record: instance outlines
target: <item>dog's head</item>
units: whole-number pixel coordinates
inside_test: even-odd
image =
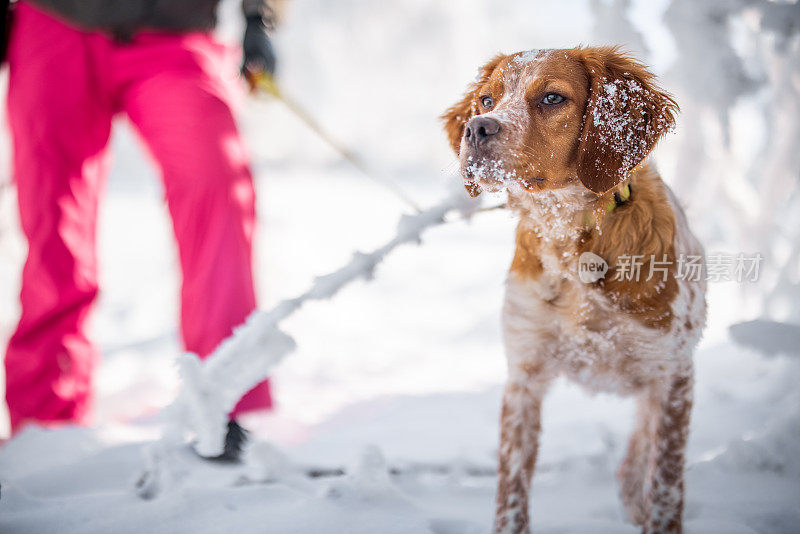
[[[496,191],[513,184],[532,192],[560,188],[577,179],[589,190],[601,194],[615,187],[646,157],[663,134],[672,128],[678,107],[672,98],[654,85],[654,76],[642,65],[615,47],[601,47],[560,50],[538,50],[497,56],[482,67],[476,82],[471,85],[462,100],[446,111],[442,118],[452,147],[459,156],[462,175],[467,189],[473,197],[482,190]]]

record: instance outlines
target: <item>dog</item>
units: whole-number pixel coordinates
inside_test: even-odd
[[[685,451],[689,429],[693,382],[692,354],[706,323],[704,250],[691,232],[677,200],[647,158],[659,139],[673,129],[678,108],[675,100],[656,85],[653,74],[619,47],[581,47],[562,50],[535,50],[496,57],[484,65],[463,98],[442,115],[446,135],[459,160],[465,187],[473,197],[485,191],[507,191],[509,207],[519,216],[515,251],[507,279],[502,318],[508,373],[502,400],[495,533],[528,532],[529,491],[538,449],[542,400],[553,379],[562,374],[593,392],[612,392],[637,399],[636,424],[617,475],[622,500],[629,519],[646,533],[678,533],[682,531]]]

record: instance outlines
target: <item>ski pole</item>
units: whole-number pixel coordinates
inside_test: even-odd
[[[271,74],[261,71],[246,71],[245,75],[256,88],[282,102],[288,110],[313,131],[316,135],[365,176],[389,190],[397,197],[417,213],[422,211],[418,204],[411,199],[401,188],[391,181],[376,175],[364,164],[362,160],[327,133],[309,114],[303,107],[280,91],[275,79]]]

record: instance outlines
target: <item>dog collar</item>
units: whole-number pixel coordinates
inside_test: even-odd
[[[629,200],[631,195],[630,181],[618,191],[615,191],[613,195],[613,199],[609,201],[605,208],[605,212],[609,213],[615,209],[615,208],[624,204]]]
[[[612,198],[603,206],[602,211],[604,215],[606,215],[614,211],[616,208],[625,204],[629,201],[632,192],[630,182],[629,182],[617,191],[614,192]],[[593,210],[584,212],[584,219],[583,224],[584,228],[588,230],[595,226],[597,222],[597,217],[596,212],[599,210]]]

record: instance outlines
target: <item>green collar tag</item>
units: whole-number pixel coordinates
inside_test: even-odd
[[[631,191],[630,182],[629,182],[618,191],[614,192],[613,196],[604,207],[604,213],[608,214],[615,210],[619,206],[624,204],[631,198]],[[584,228],[589,229],[596,225],[595,215],[593,211],[586,211],[584,214],[584,219],[583,224]]]
[[[605,213],[609,213],[619,206],[627,202],[631,195],[630,183],[628,183],[619,191],[615,192],[612,199],[607,204],[605,209]]]

